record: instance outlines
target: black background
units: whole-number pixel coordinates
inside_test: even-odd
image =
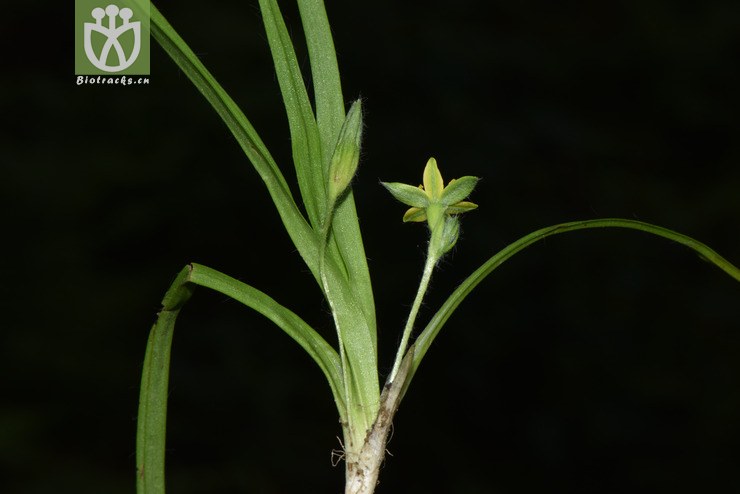
[[[363,157],[355,189],[378,308],[381,373],[386,375],[423,265],[425,227],[400,223],[404,209],[379,186],[379,180],[419,183],[427,157],[435,156],[446,179],[468,174],[483,177],[472,198],[481,208],[463,217],[463,237],[438,270],[419,322],[423,324],[459,281],[499,249],[536,228],[577,219],[625,217],[656,223],[702,240],[736,263],[740,261],[740,181],[739,106],[740,4],[734,1],[492,2],[479,0],[417,3],[385,0],[363,3],[328,1],[347,102],[361,95],[366,111]],[[153,46],[149,87],[93,87],[74,84],[72,6],[40,9],[31,2],[6,10],[3,34],[6,57],[3,71],[0,196],[1,243],[0,491],[10,493],[129,493],[134,491],[134,439],[139,377],[147,334],[165,290],[181,267],[191,261],[209,265],[267,291],[334,341],[326,304],[283,229],[261,182],[218,117],[158,46]],[[702,492],[739,490],[740,404],[739,284],[683,247],[632,231],[585,231],[548,239],[507,262],[468,298],[435,341],[398,414],[378,492]],[[290,339],[257,315],[220,295],[200,289],[181,315],[174,342],[168,433],[168,492],[180,494],[248,492],[342,492],[343,468],[330,466],[340,429],[329,391],[319,370]],[[242,107],[294,185],[288,129],[256,1],[180,2],[160,1],[159,8]],[[292,3],[282,2],[294,40],[301,41],[300,20]],[[306,50],[298,49],[303,69],[308,73]]]

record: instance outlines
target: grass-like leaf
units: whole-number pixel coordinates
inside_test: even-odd
[[[329,22],[323,0],[297,0],[309,54],[313,89],[316,120],[320,137],[324,172],[324,176],[328,177],[329,163],[341,128],[345,118],[345,109],[338,64]],[[333,216],[329,251],[331,256],[337,252],[345,269],[350,285],[362,307],[374,346],[376,345],[376,324],[373,292],[353,194],[351,189],[336,207]]]
[[[150,12],[151,33],[155,39],[203,95],[222,119],[234,136],[265,184],[289,235],[305,262],[315,271],[317,266],[318,240],[298,208],[282,173],[256,131],[239,107],[220,85],[155,6],[151,3]]]
[[[326,170],[318,128],[291,40],[276,0],[259,0],[262,15],[288,120],[291,136],[294,163],[303,201],[310,221],[315,230],[319,230],[325,214],[326,200]]]
[[[308,223],[298,208],[283,175],[255,130],[238,107],[154,5],[151,6],[151,29],[153,36],[190,79],[223,119],[264,181],[291,238],[312,273],[319,280],[319,235],[315,228],[320,224],[324,197],[324,159],[317,127],[284,22],[274,0],[261,0],[263,15],[290,122],[294,153],[299,184],[312,226]],[[346,395],[351,416],[363,418],[357,428],[369,427],[377,412],[379,393],[375,322],[370,282],[353,202],[344,200],[335,214],[335,221],[343,221],[342,228],[332,229],[338,239],[340,231],[344,238],[328,248],[326,261],[323,265],[330,290],[326,294],[335,310],[336,323],[348,362],[344,371],[352,377],[346,382]],[[328,96],[337,82],[322,85],[322,115],[330,115],[328,108],[337,106],[337,96]],[[333,64],[326,52],[332,48],[324,44],[321,48],[324,52],[322,68]],[[341,124],[337,117],[322,117],[333,127]],[[328,22],[314,32],[328,31]],[[320,43],[308,42],[315,49]]]
[[[322,1],[304,2],[301,6],[314,76],[316,81],[316,103],[322,125],[317,126],[290,37],[276,0],[259,0],[290,127],[296,171],[307,211],[314,229],[319,230],[326,214],[326,188],[328,184],[328,164],[344,119],[344,115],[339,76],[328,24]],[[323,266],[333,266],[346,277],[340,280],[326,276],[327,283],[322,284],[332,309],[339,336],[340,352],[346,359],[343,364],[350,421],[357,438],[362,437],[375,419],[379,401],[379,384],[377,374],[377,350],[374,309],[371,286],[354,204],[350,196],[345,199],[333,216],[334,225],[326,253],[328,260]]]
[[[168,389],[171,345],[175,322],[181,308],[190,297],[195,286],[187,282],[189,267],[181,271],[164,297],[161,310],[149,335],[142,374],[137,425],[136,454],[137,477],[136,486],[137,494],[165,494],[165,453]]]
[[[621,228],[639,230],[671,240],[694,250],[700,257],[713,264],[735,279],[740,281],[740,270],[706,245],[687,236],[662,227],[634,220],[620,219],[598,219],[592,220],[571,222],[543,228],[527,235],[509,245],[494,255],[464,281],[450,296],[431,319],[416,341],[413,363],[405,386],[407,387],[430,346],[446,322],[469,293],[482,281],[498,267],[514,255],[533,244],[550,236],[578,230],[600,228]]]
[[[329,22],[323,0],[298,0],[299,7],[310,59],[316,118],[320,134],[325,167],[328,168],[332,153],[345,117],[344,103],[337,60]],[[358,300],[361,304],[374,342],[376,338],[376,316],[371,282],[352,191],[350,190],[336,208],[333,217],[332,239],[335,241]]]
[[[142,377],[137,434],[137,494],[164,494],[164,480],[167,403],[171,345],[176,319],[182,306],[189,299],[196,285],[210,288],[241,302],[265,316],[283,330],[305,350],[321,368],[330,385],[342,421],[347,421],[347,411],[341,365],[339,357],[334,349],[312,328],[296,315],[259,290],[210,268],[196,264],[191,264],[182,270],[163,299],[163,306],[151,331],[147,347]]]
[[[344,101],[342,92],[338,66],[331,32],[323,0],[298,0],[298,4],[310,59],[316,117],[321,140],[324,168],[328,172],[328,164],[345,117]]]

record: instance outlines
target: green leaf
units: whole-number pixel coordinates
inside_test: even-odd
[[[339,261],[346,271],[346,275],[349,287],[365,320],[364,324],[366,328],[371,346],[361,351],[366,352],[373,352],[377,361],[377,336],[376,315],[372,285],[352,190],[350,189],[343,197],[336,209],[333,217],[331,237],[338,247],[339,253]],[[372,370],[376,376],[373,381],[377,382],[377,366]],[[370,371],[369,367],[366,371]]]
[[[328,159],[335,146],[344,120],[337,117],[338,74],[333,74],[336,63],[328,27],[322,8],[309,12],[310,3],[303,4],[302,14],[311,15],[303,21],[309,24],[307,31],[309,48],[318,59],[312,62],[314,74],[323,69],[330,71],[329,80],[321,83],[317,94],[322,110],[322,124],[327,124],[320,137],[287,30],[275,0],[260,0],[265,26],[288,115],[299,182],[311,223],[316,231],[320,231],[327,204],[326,196]],[[363,437],[375,418],[379,405],[379,385],[377,373],[377,348],[374,305],[370,280],[352,195],[348,193],[335,212],[325,267],[327,283],[322,285],[333,312],[340,345],[346,359],[343,364],[349,422],[357,437]],[[309,264],[315,274],[318,266]],[[329,144],[321,139],[332,139]],[[312,18],[317,25],[310,24]]]
[[[277,325],[299,344],[319,366],[327,378],[341,413],[344,401],[342,389],[341,367],[337,353],[319,334],[299,317],[261,291],[249,285],[208,267],[193,263],[189,279],[192,283],[212,289],[230,297],[255,310]]]
[[[143,368],[137,429],[137,494],[164,494],[165,484],[164,480],[167,403],[171,345],[176,319],[182,306],[189,298],[196,285],[204,286],[220,292],[252,308],[272,321],[303,347],[320,367],[329,383],[342,421],[348,420],[340,360],[335,350],[314,330],[296,315],[259,290],[210,268],[193,263],[182,270],[163,299],[163,307],[150,333]]]
[[[137,427],[136,454],[137,477],[136,486],[137,494],[165,494],[165,461],[166,419],[171,345],[175,322],[181,308],[192,294],[194,286],[188,283],[189,268],[185,268],[179,274],[166,294],[162,302],[163,306],[150,333],[143,366]]]
[[[361,447],[363,439],[377,416],[380,392],[379,387],[376,343],[374,339],[375,333],[369,326],[355,293],[349,286],[346,279],[341,278],[337,269],[325,269],[322,275],[326,277],[326,293],[337,328],[343,367],[349,420],[347,424],[351,434],[352,444],[344,444],[349,452],[351,446]],[[333,260],[327,259],[327,266]]]
[[[326,171],[319,132],[308,95],[289,34],[276,0],[259,0],[260,7],[289,123],[294,163],[303,201],[310,221],[315,230],[319,230],[325,214],[326,200]]]
[[[339,71],[330,27],[323,0],[297,0],[308,49],[311,67],[316,113],[316,120],[318,125],[325,165],[328,171],[329,161],[337,141],[337,137],[345,119],[344,101],[342,93]]]
[[[553,235],[585,229],[604,228],[623,228],[643,231],[676,242],[692,249],[704,259],[713,264],[738,281],[740,281],[740,270],[706,245],[687,236],[662,227],[638,221],[623,219],[599,219],[595,220],[579,221],[556,225],[541,229],[529,234],[514,242],[493,256],[472,274],[455,290],[431,319],[416,341],[413,364],[406,385],[410,382],[430,346],[446,322],[469,293],[482,281],[498,267],[517,253],[539,241]]]
[[[262,0],[263,16],[286,104],[292,136],[296,170],[300,187],[312,227],[302,215],[294,200],[286,181],[258,135],[242,112],[155,7],[151,5],[151,24],[153,36],[196,86],[222,118],[236,138],[265,183],[291,239],[314,276],[319,281],[320,224],[325,206],[326,171],[330,152],[323,149],[332,149],[345,115],[339,101],[341,93],[337,92],[338,74],[328,74],[321,91],[319,106],[329,142],[324,143],[320,137],[285,25],[274,0]],[[377,374],[377,348],[374,304],[369,274],[351,191],[345,195],[335,211],[331,238],[324,269],[331,291],[326,292],[327,297],[336,309],[338,332],[351,367],[353,381],[345,386],[350,393],[352,416],[362,416],[361,427],[369,427],[377,412],[380,393]],[[333,48],[321,40],[331,39],[327,22],[321,22],[321,12],[310,9],[316,24],[311,26],[312,38],[309,42],[324,51],[323,61],[319,66],[331,71]],[[317,5],[317,0],[306,0],[304,6]]]
[[[323,0],[297,0],[309,53],[315,102],[316,118],[320,134],[323,158],[327,171],[345,116],[344,103],[337,60],[329,22]],[[338,250],[337,262],[344,266],[353,291],[362,309],[373,344],[376,345],[376,318],[372,287],[353,194],[351,189],[343,197],[333,213],[330,256]]]
[[[297,207],[287,182],[258,134],[241,110],[200,61],[189,47],[152,3],[150,7],[151,33],[155,39],[213,107],[232,133],[265,184],[286,229],[291,239],[306,263],[313,267],[316,276],[318,244],[316,236]]]
[[[301,14],[306,16],[304,21],[316,88],[317,109],[320,113],[322,128],[317,128],[288,33],[275,0],[260,0],[263,16],[286,106],[291,123],[291,136],[296,150],[296,141],[306,140],[307,146],[299,146],[299,150],[309,156],[310,166],[304,166],[305,160],[296,162],[300,181],[303,174],[318,182],[310,187],[302,186],[303,201],[319,205],[315,213],[309,213],[313,226],[318,230],[322,217],[326,199],[325,192],[329,162],[345,117],[340,101],[341,91],[337,66],[328,22],[322,2],[315,0],[300,2]],[[361,312],[365,317],[373,347],[364,350],[376,352],[375,315],[371,284],[352,194],[348,194],[335,211],[332,232],[332,242],[328,254],[340,269],[345,269],[350,288],[359,302]],[[306,199],[306,191],[314,191],[317,197]],[[321,145],[321,152],[317,154],[316,142]],[[320,132],[321,138],[315,136]]]

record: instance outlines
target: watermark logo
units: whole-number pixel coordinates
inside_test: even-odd
[[[149,2],[142,0],[112,0],[75,0],[75,75],[97,75],[101,74],[114,75],[149,75]]]
[[[92,10],[91,14],[96,23],[84,23],[84,47],[88,60],[96,67],[106,72],[119,72],[129,67],[136,61],[141,49],[141,25],[140,21],[130,22],[133,15],[132,9],[125,7],[120,9],[117,5],[111,4],[104,9],[97,7]],[[133,47],[127,56],[119,39],[128,29],[133,32],[134,40]],[[92,32],[100,33],[107,38],[99,54],[95,53],[92,41]],[[108,64],[109,58],[116,58],[119,64],[112,66]],[[118,16],[123,21],[120,26],[116,26]],[[103,17],[107,17],[108,27],[103,24]],[[111,57],[111,49],[115,50],[115,57]]]

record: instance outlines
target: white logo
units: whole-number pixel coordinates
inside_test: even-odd
[[[91,10],[91,16],[97,21],[93,23],[84,23],[84,47],[87,58],[97,68],[106,72],[118,72],[130,67],[136,60],[141,50],[141,26],[139,21],[129,22],[133,15],[132,9],[128,8],[119,9],[116,5],[111,4],[104,9],[98,7]],[[132,29],[134,36],[134,45],[128,57],[118,39],[123,33]],[[94,52],[91,40],[93,31],[100,33],[107,38],[99,54]],[[119,64],[112,66],[107,64],[111,49],[115,50]],[[116,28],[116,16],[120,17],[123,21],[121,25]],[[107,14],[108,20],[108,27],[103,25],[103,19]]]

